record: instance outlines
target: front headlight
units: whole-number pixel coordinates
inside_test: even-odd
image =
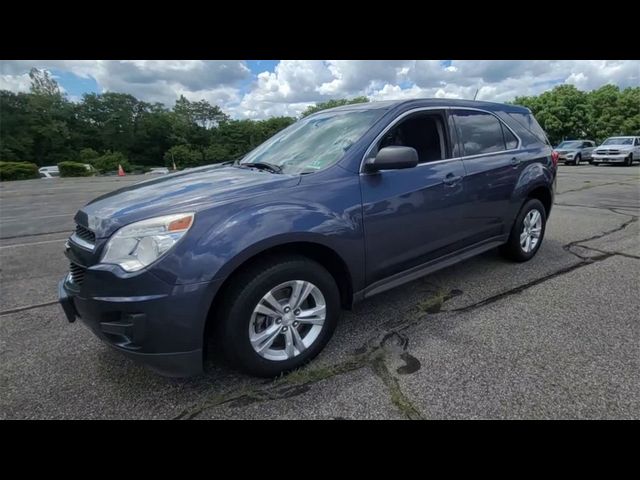
[[[101,262],[108,264],[116,264],[128,272],[134,272],[146,267],[167,253],[186,233],[193,223],[194,213],[183,213],[152,218],[127,225],[119,229],[107,243]]]
[[[574,154],[575,153],[569,153],[565,155],[567,156],[565,157],[569,158],[573,158]]]

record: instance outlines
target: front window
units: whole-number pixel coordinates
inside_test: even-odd
[[[630,137],[613,137],[605,140],[602,145],[632,145],[633,141],[634,140]]]
[[[563,141],[562,143],[558,145],[557,149],[563,149],[580,148],[582,144],[582,142],[576,141]]]
[[[377,109],[369,110],[350,110],[320,113],[301,120],[288,127],[246,155],[239,163],[244,164],[259,163],[275,165],[281,168],[282,173],[289,174],[311,173],[325,168],[340,160],[351,146],[360,139],[363,135],[383,114],[385,110]]]

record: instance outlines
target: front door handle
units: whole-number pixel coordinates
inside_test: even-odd
[[[450,186],[454,185],[464,178],[461,176],[457,176],[452,173],[448,173],[443,180],[445,184]]]
[[[513,167],[517,167],[521,162],[519,158],[515,157],[513,157],[510,161],[510,162]]]

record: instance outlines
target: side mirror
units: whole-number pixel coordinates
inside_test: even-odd
[[[412,147],[400,146],[389,146],[379,150],[375,158],[368,159],[365,164],[365,170],[368,172],[375,172],[380,170],[403,169],[416,167],[418,164],[418,155],[416,150]]]

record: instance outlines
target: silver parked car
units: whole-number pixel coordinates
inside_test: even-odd
[[[609,163],[619,163],[627,166],[631,166],[635,160],[640,159],[640,137],[636,136],[621,136],[619,137],[609,137],[594,151],[591,162],[592,164]]]
[[[567,164],[579,165],[581,161],[589,161],[596,146],[594,141],[588,140],[565,140],[556,147],[555,149],[559,156],[559,161],[562,161]]]

